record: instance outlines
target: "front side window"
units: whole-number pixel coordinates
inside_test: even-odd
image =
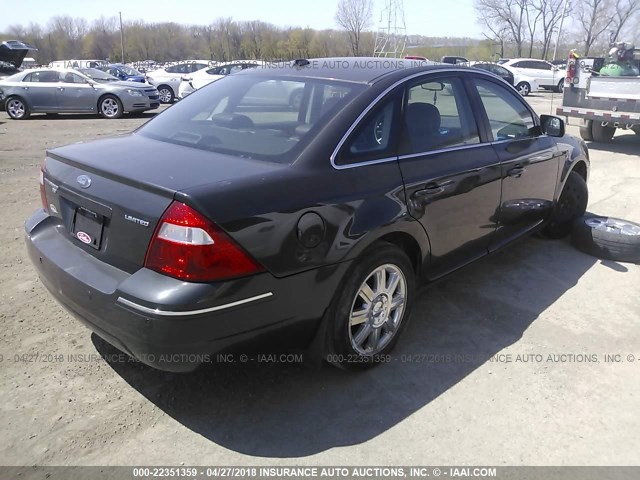
[[[81,76],[71,72],[66,72],[62,77],[62,82],[66,83],[85,84],[88,82],[82,77]]]
[[[459,78],[441,78],[420,83],[409,88],[406,97],[401,154],[413,154],[460,146],[476,144],[480,142],[478,131],[471,109],[469,105],[463,83]]]
[[[482,79],[473,79],[488,118],[494,140],[498,141],[525,138],[529,138],[536,135],[537,130],[533,115],[519,98],[501,85]]]
[[[282,163],[294,162],[298,150],[314,137],[317,125],[322,125],[364,87],[359,85],[305,78],[301,79],[252,75],[235,75],[220,80],[199,91],[197,95],[188,96],[162,115],[155,118],[138,130],[139,134],[162,141],[235,156]],[[326,92],[337,87],[348,92],[329,110],[321,108],[327,98]]]

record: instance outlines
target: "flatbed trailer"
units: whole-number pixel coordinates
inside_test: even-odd
[[[569,56],[563,96],[563,105],[556,110],[557,115],[566,117],[567,123],[572,123],[569,118],[577,120],[582,138],[588,141],[608,142],[613,139],[616,129],[630,129],[640,136],[640,76],[609,76],[597,74],[605,63],[605,59],[596,57],[580,58],[573,51]]]

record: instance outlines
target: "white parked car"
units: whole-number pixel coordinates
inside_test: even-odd
[[[532,77],[513,70],[509,70],[514,74],[514,87],[521,95],[526,97],[532,92],[534,92],[540,88],[540,87],[536,79]]]
[[[561,92],[564,86],[565,71],[561,69],[549,62],[544,60],[525,58],[520,58],[516,59],[510,59],[501,65],[513,72],[533,78],[541,88],[550,89]]]
[[[165,68],[153,71],[146,74],[146,81],[158,89],[161,103],[173,103],[178,94],[178,90],[182,77],[203,69],[214,66],[216,62],[205,60],[189,60],[179,62]]]
[[[253,68],[264,65],[265,62],[254,60],[239,60],[235,61],[220,63],[211,68],[199,70],[191,75],[183,76],[178,91],[178,98],[181,99],[198,89],[230,74],[249,68]]]

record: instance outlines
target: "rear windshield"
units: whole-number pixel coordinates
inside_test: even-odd
[[[357,84],[304,78],[274,77],[259,75],[231,75],[200,89],[179,102],[138,130],[139,134],[158,140],[226,154],[281,163],[292,163],[302,147],[325,122],[365,87]]]

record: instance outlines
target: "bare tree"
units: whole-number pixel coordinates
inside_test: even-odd
[[[617,0],[615,6],[615,13],[613,17],[611,37],[610,38],[611,43],[617,42],[623,29],[630,19],[637,17],[638,12],[640,12],[640,0]]]
[[[372,11],[372,0],[340,0],[335,16],[335,20],[340,26],[346,30],[351,47],[352,55],[359,56],[361,52],[361,40],[363,32],[371,23]]]
[[[610,27],[614,21],[614,17],[611,13],[613,6],[613,0],[582,0],[578,5],[578,22],[582,29],[584,48],[584,55],[588,56],[591,50],[594,45]]]
[[[483,18],[484,24],[491,26],[492,32],[499,32],[506,31],[510,40],[515,44],[517,57],[522,56],[523,46],[525,39],[525,19],[530,0],[475,0],[475,8],[480,18]]]
[[[553,35],[556,32],[558,25],[562,19],[563,11],[566,18],[571,8],[564,9],[564,1],[569,2],[568,8],[570,5],[570,0],[533,0],[532,7],[539,12],[541,27],[542,58],[547,59]]]

